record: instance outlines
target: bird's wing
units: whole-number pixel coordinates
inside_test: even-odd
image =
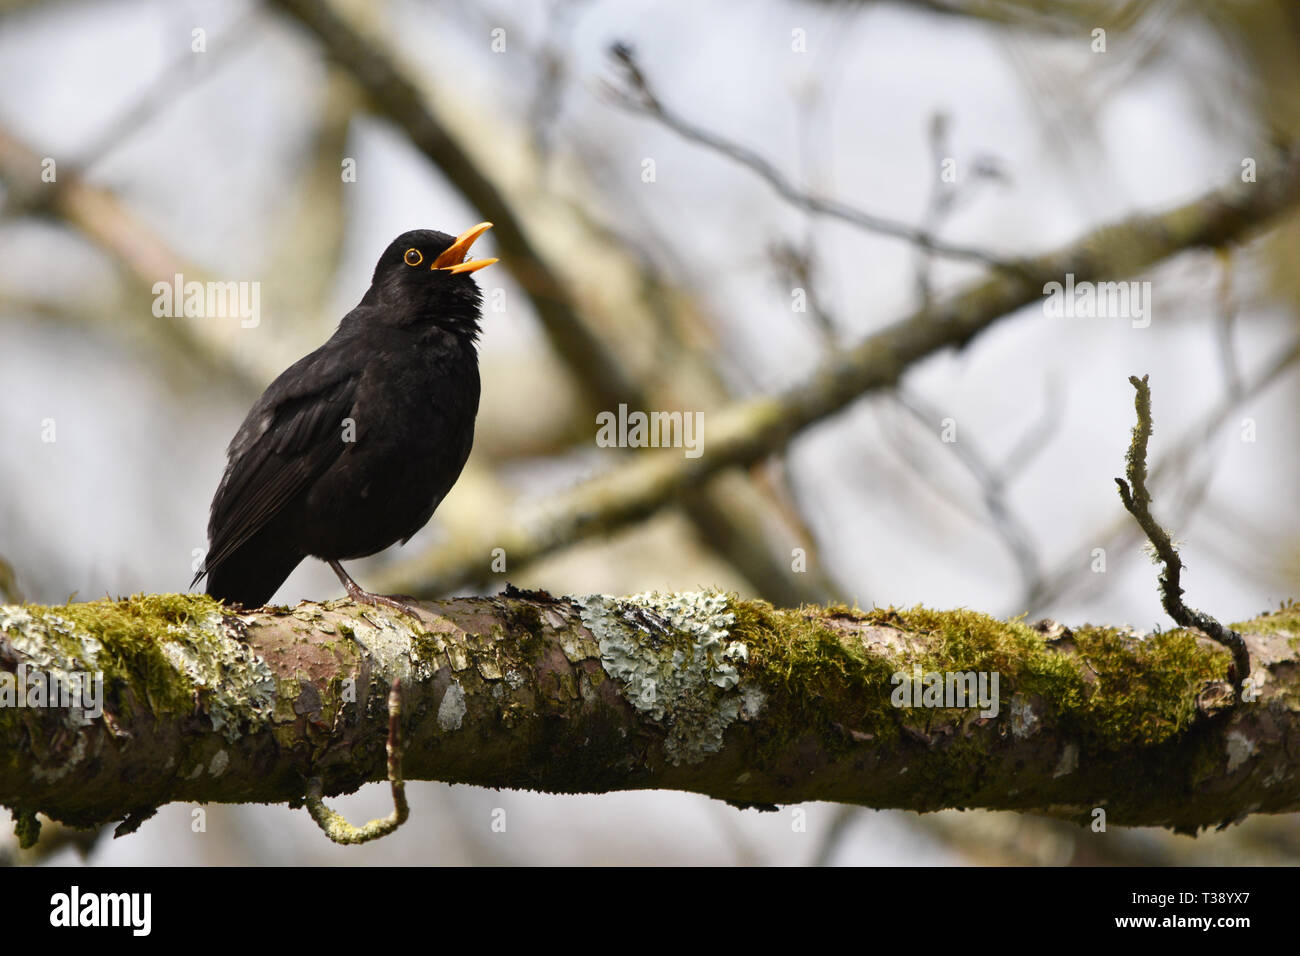
[[[352,414],[360,372],[349,360],[349,350],[321,348],[282,372],[252,408],[228,449],[228,465],[212,504],[209,526],[209,550],[203,570],[194,578],[196,584],[208,568],[215,568],[261,529],[345,450],[342,421]]]

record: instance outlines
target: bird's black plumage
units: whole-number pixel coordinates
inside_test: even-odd
[[[391,243],[377,264],[369,290],[327,342],[280,374],[253,406],[229,446],[227,468],[211,505],[206,563],[195,584],[206,574],[208,594],[249,607],[264,605],[305,556],[329,560],[353,596],[375,597],[358,590],[336,562],[371,555],[423,528],[460,475],[470,452],[480,392],[477,358],[481,294],[471,275],[485,260],[461,263],[467,248],[488,223],[455,237],[428,229],[406,232]]]

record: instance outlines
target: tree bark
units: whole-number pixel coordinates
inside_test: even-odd
[[[1259,813],[1300,810],[1299,605],[1236,626],[1249,643],[1257,699],[1234,703],[1227,652],[1195,630],[1143,635],[1128,629],[997,620],[971,611],[823,608],[785,610],[719,593],[570,598],[509,589],[502,596],[422,603],[422,618],[340,601],[235,613],[204,596],[156,595],[61,606],[0,606],[0,802],[28,821],[35,811],[79,827],[128,818],[128,828],[168,801],[300,803],[313,780],[327,797],[385,778],[389,688],[400,679],[403,777],[571,793],[654,788],[694,791],[747,806],[817,800],[924,811],[955,807],[1011,808],[1092,823],[1103,809],[1108,823],[1194,829]],[[997,677],[997,702],[938,707],[897,706],[912,677],[957,672]],[[18,706],[3,694],[22,673],[29,694],[38,672],[65,687],[78,672],[103,674],[102,716],[75,706]]]

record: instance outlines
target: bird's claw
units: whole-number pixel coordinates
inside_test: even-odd
[[[390,596],[369,592],[358,587],[347,589],[349,596],[354,602],[368,604],[372,606],[384,606],[412,615],[419,623],[424,624],[421,614],[421,610],[416,604],[407,602],[396,596]]]

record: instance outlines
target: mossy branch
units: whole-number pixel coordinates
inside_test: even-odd
[[[1148,376],[1130,376],[1130,383],[1134,386],[1137,421],[1132,430],[1132,440],[1126,456],[1127,481],[1119,478],[1115,480],[1125,507],[1143,530],[1164,567],[1159,579],[1163,606],[1170,617],[1182,627],[1199,629],[1230,650],[1234,658],[1233,680],[1238,697],[1243,694],[1244,683],[1250,676],[1250,655],[1243,637],[1204,612],[1190,608],[1182,600],[1183,589],[1180,582],[1182,567],[1181,559],[1169,535],[1150,513],[1151,496],[1147,487],[1147,450],[1153,424]]]
[[[826,608],[781,609],[719,593],[567,598],[510,589],[504,595],[426,603],[420,618],[340,601],[235,614],[205,596],[156,595],[60,606],[0,606],[0,700],[18,675],[45,674],[51,687],[90,672],[103,674],[99,714],[73,706],[0,706],[0,802],[30,824],[36,811],[72,825],[90,826],[125,817],[139,821],[167,801],[312,803],[387,778],[402,814],[401,780],[423,779],[571,793],[653,788],[693,791],[751,807],[819,800],[926,811],[954,807],[1013,809],[1093,823],[1099,809],[1115,824],[1197,829],[1256,813],[1300,810],[1300,777],[1287,749],[1300,733],[1300,605],[1238,625],[1259,669],[1261,693],[1233,707],[1228,652],[1196,630],[1139,635],[1129,629],[1002,621],[969,611]],[[948,675],[968,675],[984,699],[944,699]],[[385,822],[349,829],[329,820],[340,834],[377,831]],[[393,682],[401,681],[400,708],[390,707]],[[899,695],[918,678],[910,707]]]

